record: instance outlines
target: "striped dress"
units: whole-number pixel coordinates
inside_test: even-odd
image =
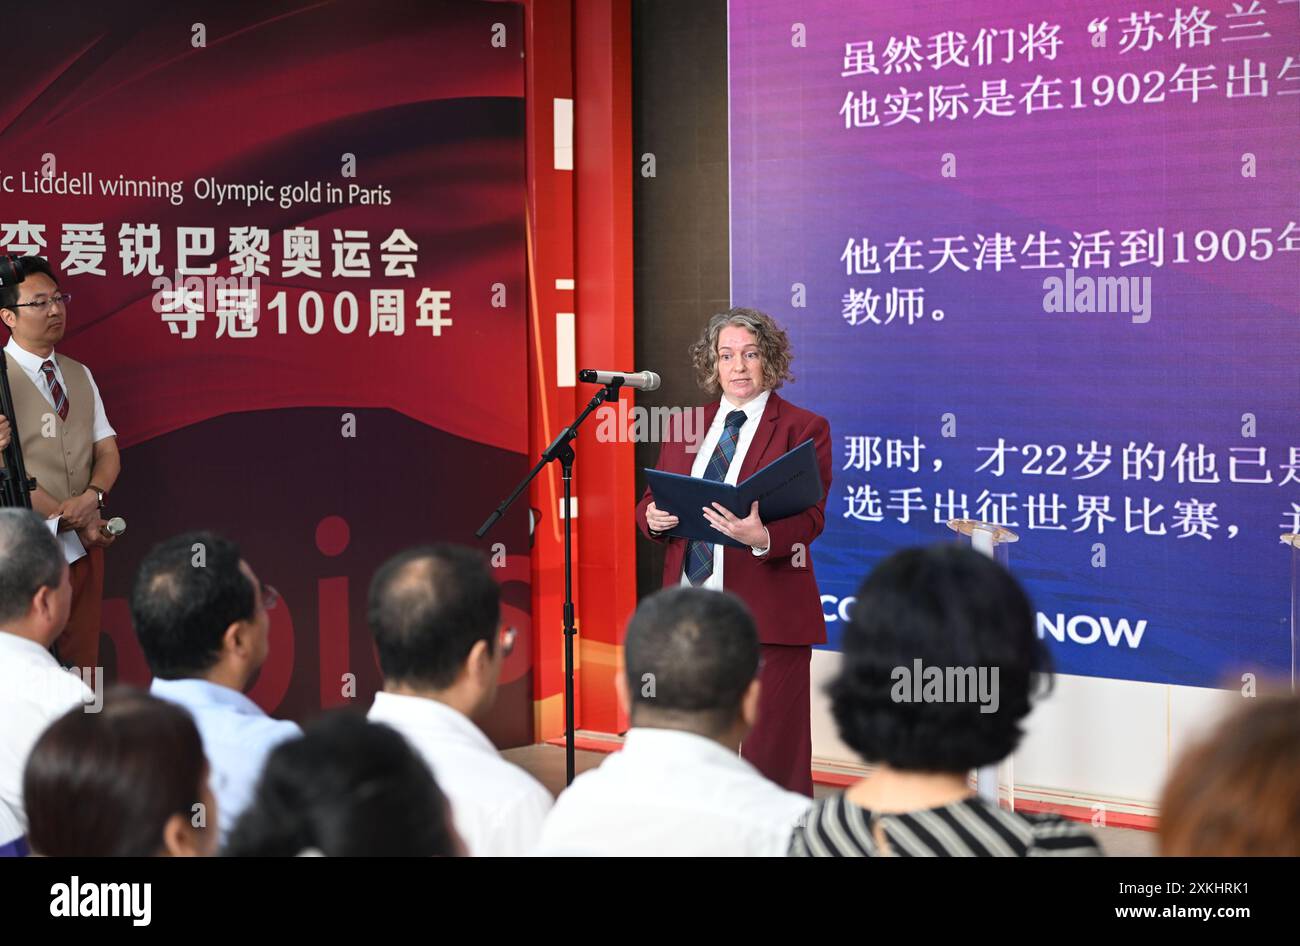
[[[975,796],[945,806],[906,813],[876,816],[839,794],[816,803],[794,830],[788,854],[793,857],[918,856],[1100,856],[1102,852],[1086,826],[1057,816],[1013,813]],[[873,835],[873,825],[879,821],[889,849],[883,851]]]

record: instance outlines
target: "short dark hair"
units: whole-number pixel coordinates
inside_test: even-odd
[[[208,531],[180,534],[153,547],[141,563],[131,594],[131,609],[137,636],[153,675],[163,679],[177,679],[201,675],[219,660],[224,634],[234,622],[252,619],[256,603],[255,588],[239,567],[242,555],[236,543]]]
[[[328,856],[451,856],[457,853],[449,804],[424,761],[396,731],[345,709],[325,715],[307,726],[302,736],[278,745],[269,756],[251,802],[234,826],[224,852],[227,856],[294,856],[312,848]]]
[[[18,621],[26,615],[37,592],[43,587],[58,588],[66,562],[57,542],[39,514],[24,508],[0,509],[0,622]]]
[[[368,622],[375,640],[379,662],[386,683],[410,683],[444,690],[454,683],[477,641],[486,640],[492,653],[500,617],[500,587],[491,576],[484,556],[476,550],[448,543],[409,549],[385,562],[373,577],[369,593]]]
[[[37,741],[27,761],[23,783],[30,846],[36,854],[53,857],[155,856],[164,847],[163,829],[174,814],[181,814],[191,823],[208,770],[200,735],[189,713],[177,706],[128,687],[114,687],[106,694],[102,710],[92,713],[79,706],[56,720]],[[215,831],[217,812],[206,828]]]
[[[658,591],[641,601],[629,623],[624,644],[626,674],[634,725],[660,722],[714,736],[723,732],[736,720],[744,694],[758,673],[760,649],[755,623],[741,599],[727,593],[696,588],[676,587]]]
[[[1050,682],[1050,659],[1035,631],[1035,610],[1017,580],[1001,565],[967,546],[949,544],[901,550],[882,561],[862,582],[842,637],[841,671],[827,688],[841,739],[865,759],[903,770],[955,773],[999,761],[1014,751],[1022,735],[1021,721],[1029,712],[1036,681]],[[924,668],[985,669],[988,681],[997,667],[997,709],[987,713],[977,700],[910,701],[894,700],[900,667],[911,673],[919,660]]]
[[[25,278],[37,273],[45,275],[58,285],[59,281],[52,268],[45,258],[38,256],[26,256],[13,261],[15,269]],[[19,284],[6,285],[0,286],[0,309],[13,309],[20,297],[20,291]]]

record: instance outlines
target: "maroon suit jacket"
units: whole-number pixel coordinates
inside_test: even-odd
[[[723,578],[725,589],[736,594],[746,603],[756,620],[760,641],[765,644],[810,645],[826,642],[825,624],[809,546],[823,531],[826,499],[825,495],[820,503],[792,517],[765,523],[771,538],[769,551],[758,557],[749,549],[724,548]],[[772,391],[739,472],[739,482],[809,438],[814,440],[824,491],[829,496],[832,474],[829,424],[825,418],[787,402]],[[646,519],[646,510],[653,497],[648,487],[637,506],[637,525],[648,539],[667,544],[663,581],[665,588],[681,582],[687,539],[651,535]],[[689,475],[697,454],[687,452],[685,443],[668,441],[661,448],[657,469]],[[712,422],[720,405],[717,401],[705,407],[705,431]],[[794,564],[795,545],[802,543],[802,564]]]

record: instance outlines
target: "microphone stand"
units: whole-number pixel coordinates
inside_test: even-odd
[[[3,451],[4,469],[0,469],[0,507],[16,507],[31,508],[31,493],[35,486],[35,480],[28,478],[22,453],[20,436],[16,420],[8,374],[7,357],[0,351],[0,414],[8,419],[11,432],[11,442]]]
[[[563,606],[564,640],[566,747],[566,785],[571,784],[575,776],[573,642],[576,633],[572,595],[571,510],[571,474],[575,456],[572,445],[579,427],[589,414],[602,403],[617,401],[624,378],[616,377],[608,383],[593,398],[573,423],[563,429],[541,455],[541,459],[475,533],[477,538],[482,538],[501,517],[514,501],[548,463],[558,460],[562,468],[564,523],[564,602]]]

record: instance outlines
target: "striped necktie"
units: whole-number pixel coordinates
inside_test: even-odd
[[[735,453],[740,429],[747,419],[744,410],[734,410],[727,415],[722,433],[705,470],[704,479],[720,482],[724,480]],[[714,549],[715,543],[691,539],[686,550],[685,569],[688,579],[692,585],[697,586],[705,582],[713,572]]]
[[[50,360],[46,360],[40,367],[44,374],[50,391],[56,411],[62,420],[66,421],[68,414],[68,402],[62,387],[57,380],[54,363]]]

